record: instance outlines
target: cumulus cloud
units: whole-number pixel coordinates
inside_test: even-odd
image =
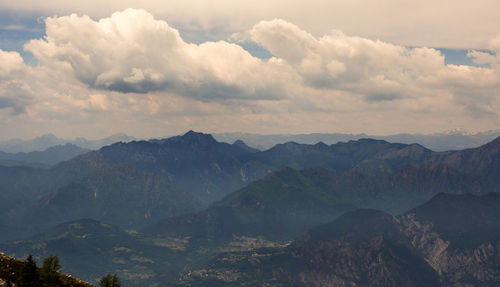
[[[77,79],[91,88],[128,93],[168,92],[203,101],[273,99],[288,97],[305,87],[321,90],[340,90],[362,95],[367,101],[388,101],[417,96],[420,92],[435,93],[437,88],[460,86],[464,88],[488,88],[498,84],[497,74],[481,68],[445,65],[444,56],[437,50],[423,47],[409,48],[381,41],[351,36],[337,30],[318,38],[295,25],[280,19],[259,22],[243,35],[265,48],[274,55],[270,60],[263,60],[253,56],[237,44],[221,41],[196,44],[185,42],[177,30],[161,20],[157,20],[145,10],[128,9],[97,21],[85,16],[73,15],[46,19],[46,36],[42,39],[32,40],[24,47],[45,65],[74,74]],[[480,52],[473,51],[469,54],[478,62],[492,61]],[[495,49],[496,45],[494,40],[491,45]]]
[[[444,56],[438,50],[424,47],[410,48],[381,41],[346,35],[340,31],[335,31],[322,37],[317,38],[296,26],[285,21],[277,20],[259,22],[250,30],[250,38],[290,65],[300,76],[305,84],[313,88],[326,90],[342,90],[364,95],[368,101],[382,101],[413,97],[417,97],[423,93],[441,94],[443,88],[456,95],[469,91],[480,93],[484,90],[493,93],[497,93],[494,89],[500,81],[496,70],[467,66],[446,65]],[[490,61],[496,56],[475,51],[471,51],[469,55],[475,58],[476,62]],[[496,42],[492,42],[494,48]]]
[[[9,52],[0,50],[0,109],[9,109],[14,114],[18,114],[25,111],[25,107],[31,103],[32,99],[32,94],[29,85],[25,82],[26,78],[25,77],[29,72],[29,68],[25,65],[21,56],[16,52]]]
[[[128,9],[99,20],[74,14],[46,19],[46,36],[32,40],[25,45],[25,50],[33,53],[39,64],[35,67],[26,66],[17,52],[0,52],[0,109],[9,111],[25,121],[72,131],[80,127],[85,130],[100,130],[102,136],[124,130],[138,136],[153,136],[167,128],[179,132],[190,129],[220,132],[240,130],[251,132],[322,132],[329,131],[382,133],[439,131],[459,126],[477,130],[497,127],[500,122],[500,83],[499,38],[491,40],[490,51],[470,50],[469,55],[479,66],[445,65],[445,56],[438,50],[425,47],[408,47],[380,40],[349,35],[337,29],[319,37],[292,23],[278,19],[260,22],[235,36],[233,40],[249,41],[272,53],[269,59],[257,58],[233,41],[210,41],[194,44],[184,39],[182,34],[165,21],[156,19],[144,10]]]
[[[218,98],[259,98],[270,99],[282,96],[280,75],[275,73],[280,69],[279,63],[273,61],[265,62],[252,56],[240,46],[223,41],[215,42],[208,42],[198,45],[185,42],[177,30],[169,26],[165,21],[155,20],[151,14],[143,10],[128,9],[122,12],[114,13],[111,17],[95,21],[86,16],[71,15],[63,17],[47,18],[46,23],[46,37],[38,40],[32,40],[24,48],[33,53],[43,64],[66,69],[74,74],[77,79],[93,88],[123,92],[144,93],[159,91],[167,91],[181,94],[202,100],[212,100]]]

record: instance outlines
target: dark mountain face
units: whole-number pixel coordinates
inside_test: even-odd
[[[391,172],[400,168],[409,163],[420,163],[431,156],[432,152],[418,145],[392,144],[384,141],[365,139],[327,146],[321,143],[314,145],[304,145],[291,142],[278,145],[269,150],[261,152],[251,149],[239,140],[233,144],[219,143],[210,135],[190,131],[184,135],[165,139],[114,144],[103,148],[96,153],[106,162],[127,164],[139,169],[164,175],[171,179],[173,183],[207,203],[211,203],[257,179],[261,178],[270,172],[288,166],[298,169],[316,167],[320,167],[336,170],[348,170],[355,169],[365,173]]]
[[[319,167],[339,171],[354,170],[364,174],[386,177],[387,173],[396,173],[413,169],[435,173],[440,169],[448,169],[448,173],[457,173],[481,176],[482,186],[477,188],[492,190],[500,180],[493,179],[495,172],[500,169],[500,148],[496,141],[476,149],[462,151],[438,153],[429,150],[417,144],[393,144],[381,140],[363,139],[330,145],[323,144],[307,145],[291,142],[277,145],[271,149],[261,152],[250,149],[239,140],[232,145],[218,142],[210,135],[190,131],[184,135],[167,139],[115,144],[104,148],[97,152],[104,161],[114,163],[125,163],[139,169],[166,175],[179,187],[190,192],[204,202],[211,203],[255,180],[262,178],[269,173],[287,166],[299,169]]]
[[[0,204],[2,217],[0,227],[10,232],[0,233],[0,241],[29,235],[60,223],[81,218],[91,218],[119,225],[125,228],[137,228],[162,218],[194,211],[201,209],[202,205],[189,194],[178,189],[165,177],[157,174],[145,172],[123,164],[110,164],[99,159],[98,154],[91,153],[60,164],[50,169],[13,168],[0,167],[0,178],[4,179],[0,188],[3,199]]]
[[[194,211],[201,208],[200,204],[190,195],[177,189],[166,179],[158,175],[139,171],[129,166],[123,165],[114,165],[106,164],[92,173],[59,188],[42,198],[33,206],[33,210],[26,215],[26,220],[32,217],[31,223],[41,227],[53,225],[54,222],[62,222],[91,216],[95,219],[119,225],[125,228],[137,228],[149,222],[153,222],[159,219]]]
[[[158,173],[168,177],[179,187],[190,192],[203,201],[209,202],[243,186],[251,179],[243,178],[240,170],[245,157],[254,152],[238,145],[232,145],[216,142],[211,135],[197,133],[190,131],[184,135],[161,140],[133,142],[127,144],[119,143],[106,147],[98,151],[103,160],[113,163],[124,163],[146,171]]]
[[[410,153],[406,145],[398,144],[391,144],[384,141],[370,140],[366,139],[354,142],[342,143],[330,146],[321,143],[314,145],[304,145],[293,143],[289,143],[278,145],[267,151],[261,152],[251,149],[242,142],[238,141],[231,145],[215,141],[211,135],[190,131],[184,135],[165,139],[126,143],[119,143],[103,148],[97,152],[104,161],[115,163],[123,163],[131,165],[139,169],[166,175],[179,187],[191,192],[197,197],[208,203],[221,198],[231,192],[236,190],[257,179],[261,178],[270,172],[286,166],[291,166],[297,168],[322,167],[337,170],[347,170],[355,168],[371,157],[389,163],[392,158],[391,164],[385,164],[391,169],[412,161],[421,161],[423,156],[416,152]],[[426,150],[421,153],[431,152]]]

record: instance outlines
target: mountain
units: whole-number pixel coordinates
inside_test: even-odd
[[[227,144],[218,142],[210,135],[190,131],[183,135],[165,139],[114,144],[76,157],[47,169],[20,167],[0,167],[0,191],[1,203],[0,231],[2,236],[12,236],[14,227],[29,229],[23,235],[39,232],[40,236],[4,243],[0,248],[17,253],[24,249],[42,252],[47,244],[69,232],[71,221],[90,218],[104,223],[79,224],[90,230],[104,224],[116,225],[119,231],[109,231],[122,237],[133,236],[126,248],[142,251],[145,264],[139,264],[148,283],[172,281],[181,270],[192,270],[182,276],[178,284],[219,284],[222,277],[229,286],[261,285],[296,286],[319,284],[318,278],[330,284],[363,284],[374,281],[373,286],[396,285],[406,280],[417,286],[423,282],[432,287],[438,279],[444,287],[468,283],[477,286],[498,283],[496,270],[497,235],[495,196],[471,197],[456,201],[454,196],[465,194],[481,195],[500,190],[500,138],[480,147],[460,151],[434,152],[416,144],[395,144],[380,140],[364,139],[329,145],[321,143],[313,145],[286,143],[261,152],[246,148],[242,143]],[[97,258],[111,254],[116,246],[100,246],[100,241],[84,241],[76,247],[94,253]],[[335,257],[351,263],[354,267],[332,265],[323,270],[314,260],[337,262]],[[136,265],[121,268],[119,259],[108,267],[125,273]],[[450,207],[439,201],[441,192],[451,193]],[[56,224],[63,224],[63,228],[51,235],[44,232]],[[383,262],[373,269],[360,261],[367,258],[372,262]],[[314,249],[318,242],[329,242],[324,249]],[[78,261],[78,254],[68,254],[67,260]],[[360,208],[382,210],[376,211],[354,212]],[[58,252],[59,243],[46,252]],[[85,231],[72,237],[84,239]],[[479,214],[468,219],[463,214]],[[326,224],[324,229],[315,229],[319,224]],[[321,260],[321,253],[332,256]],[[428,205],[417,206],[429,200]],[[454,218],[462,218],[457,224]]]
[[[381,171],[381,165],[386,169],[382,171],[398,169],[407,164],[421,162],[427,159],[433,152],[417,144],[407,145],[371,139],[361,139],[356,141],[342,142],[335,144],[329,146],[321,142],[314,145],[307,145],[290,142],[283,144],[279,144],[268,150],[255,154],[252,159],[269,165],[275,168],[280,168],[284,166],[288,166],[296,168],[305,168],[318,167],[327,168],[333,170],[350,170],[355,169],[362,170],[368,173]],[[376,166],[372,162],[377,162]]]
[[[221,197],[230,192],[242,187],[253,179],[249,178],[243,178],[241,168],[247,157],[255,153],[238,143],[232,145],[218,142],[210,135],[191,131],[183,135],[160,140],[138,141],[127,143],[117,143],[103,148],[95,152],[105,161],[111,163],[123,163],[145,171],[157,173],[167,177],[180,188],[190,192],[204,202],[210,202]]]
[[[232,239],[233,235],[244,236],[263,236],[276,239],[288,240],[316,225],[333,220],[344,213],[359,208],[374,208],[395,214],[400,214],[426,201],[436,194],[442,192],[458,193],[465,192],[476,192],[477,185],[470,181],[468,175],[459,173],[439,164],[433,168],[408,167],[397,172],[373,175],[369,175],[356,171],[336,171],[320,168],[297,170],[290,168],[285,168],[270,174],[264,178],[251,183],[246,187],[230,194],[201,212],[168,218],[146,228],[145,232],[153,234],[174,234],[180,236],[189,236],[202,242],[209,241],[219,244]]]
[[[310,145],[291,143],[281,144],[262,152],[249,149],[240,142],[233,144],[219,143],[210,135],[191,131],[181,136],[147,141],[120,142],[79,156],[48,169],[0,168],[0,196],[6,209],[1,210],[0,228],[7,230],[21,226],[31,233],[68,220],[86,217],[112,223],[127,228],[134,228],[154,221],[195,211],[228,195],[269,174],[289,165],[297,169],[313,168],[297,174],[290,170],[275,175],[227,198],[214,206],[227,207],[236,213],[235,220],[245,219],[248,230],[272,230],[260,224],[279,222],[284,235],[296,234],[315,224],[323,223],[353,208],[377,208],[396,214],[409,210],[440,192],[465,193],[499,192],[500,179],[497,175],[500,168],[500,139],[478,148],[447,152],[433,152],[419,145],[394,144],[379,140],[364,139],[331,145],[321,143]],[[17,233],[13,231],[2,234],[2,239],[11,238]],[[298,222],[292,225],[286,222],[285,218],[292,218]],[[258,202],[266,202],[267,208],[259,209]],[[317,167],[327,169],[320,172]]]
[[[201,209],[201,205],[190,195],[176,188],[166,179],[158,175],[140,171],[125,165],[107,165],[94,169],[92,173],[58,188],[38,201],[25,216],[26,220],[31,219],[31,223],[39,227],[52,225],[56,222],[61,222],[89,217],[106,222],[116,224],[125,228],[135,228],[156,220]]]
[[[500,249],[499,219],[500,194],[488,194],[484,196],[439,194],[427,202],[397,218],[379,210],[362,209],[346,213],[333,221],[313,228],[297,238],[293,243],[283,247],[263,248],[250,251],[222,253],[204,266],[184,272],[172,286],[497,286],[500,281],[500,260],[498,256]]]
[[[260,152],[251,149],[240,141],[230,144],[217,142],[211,135],[191,131],[183,135],[165,139],[132,142],[128,143],[117,143],[103,148],[95,152],[106,162],[127,164],[139,169],[164,175],[171,179],[174,184],[191,193],[205,203],[211,203],[257,179],[261,178],[273,171],[289,166],[299,169],[314,167],[321,167],[337,170],[348,170],[358,168],[366,172],[377,172],[381,170],[381,166],[389,170],[400,168],[406,164],[423,161],[434,152],[416,145],[392,144],[384,141],[367,139],[336,144],[330,146],[320,143],[313,145],[305,145],[292,142],[278,145],[266,151]],[[373,165],[374,160],[385,163]],[[96,155],[88,154],[89,158]]]
[[[397,219],[386,213],[374,210],[358,210],[347,213],[334,221],[317,227],[306,233],[289,246],[280,248],[266,248],[250,252],[228,253],[222,254],[202,269],[188,271],[181,277],[176,286],[326,286],[441,286],[438,274],[415,252],[409,239],[400,231]]]
[[[65,161],[90,151],[90,150],[82,148],[72,144],[66,143],[67,144],[54,146],[47,149],[43,151],[33,151],[28,153],[20,152],[14,154],[2,152],[0,150],[0,165],[9,166],[20,166],[43,167],[47,167],[52,166],[60,162]]]
[[[439,194],[428,202],[399,217],[403,230],[413,242],[418,252],[422,254],[425,259],[439,274],[444,286],[497,286],[500,281],[500,259],[498,255],[500,251],[500,224],[498,220],[500,216],[500,194],[495,193],[482,196],[477,196],[468,194],[460,195]]]
[[[8,153],[29,153],[33,151],[42,151],[54,146],[69,144],[75,145],[81,148],[91,150],[99,149],[103,146],[122,141],[126,142],[135,140],[135,138],[122,134],[116,134],[102,139],[94,140],[89,140],[84,138],[66,139],[59,138],[52,134],[48,134],[28,140],[16,139],[12,139],[0,142],[0,151]]]
[[[374,208],[398,215],[426,201],[441,192],[482,194],[499,191],[500,179],[495,171],[499,169],[500,157],[497,140],[478,148],[461,151],[436,153],[417,145],[391,144],[384,141],[364,139],[329,146],[320,143],[315,145],[304,145],[293,143],[278,145],[268,151],[244,154],[240,158],[246,161],[240,170],[249,170],[249,166],[272,170],[282,165],[289,165],[303,168],[314,164],[325,168],[308,168],[301,170],[286,168],[273,172],[241,189],[226,196],[202,212],[178,216],[162,220],[144,230],[152,234],[175,234],[181,236],[189,236],[202,242],[215,240],[214,244],[220,244],[229,240],[235,235],[242,236],[264,236],[283,239],[290,239],[317,224],[325,223],[348,211],[358,208]],[[210,138],[211,145],[217,143]]]
[[[400,134],[381,136],[362,134],[323,133],[301,134],[275,134],[267,135],[244,133],[227,133],[213,134],[217,140],[230,143],[236,140],[241,140],[253,147],[262,150],[266,150],[278,144],[289,142],[296,142],[302,144],[314,144],[319,142],[323,142],[329,145],[341,142],[345,142],[365,138],[369,138],[383,140],[390,142],[396,142],[408,144],[418,143],[432,150],[437,151],[459,150],[478,147],[500,136],[500,130],[495,130],[478,133],[470,133],[460,130],[455,130],[447,132],[430,134]]]
[[[133,229],[162,218],[200,210],[203,206],[193,196],[179,189],[163,176],[138,170],[130,166],[122,164],[110,164],[83,154],[72,160],[61,163],[49,169],[36,169],[24,167],[0,167],[0,199],[0,212],[2,216],[0,220],[0,227],[10,232],[0,233],[0,241],[25,236],[66,221],[82,218],[91,218]]]
[[[119,274],[126,284],[133,286],[146,286],[157,283],[161,286],[496,286],[500,281],[499,260],[500,244],[499,222],[500,194],[493,193],[480,196],[465,194],[438,194],[430,200],[406,213],[396,217],[382,211],[370,209],[360,209],[347,212],[332,221],[310,228],[291,242],[270,240],[262,237],[233,235],[226,244],[218,246],[208,244],[193,246],[192,242],[195,238],[174,233],[159,235],[124,231],[118,227],[88,219],[67,222],[27,240],[18,240],[0,244],[0,249],[12,255],[21,257],[30,252],[41,258],[51,254],[58,255],[66,271],[92,282],[106,270]]]

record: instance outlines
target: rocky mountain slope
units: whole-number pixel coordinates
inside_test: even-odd
[[[500,198],[499,194],[489,194],[484,196],[440,194],[426,203],[399,217],[395,217],[383,212],[374,210],[359,210],[347,213],[332,222],[311,229],[287,247],[258,249],[250,252],[231,252],[222,254],[202,268],[186,272],[173,286],[376,286],[497,286],[500,281],[498,268],[499,264],[500,241],[498,217]]]

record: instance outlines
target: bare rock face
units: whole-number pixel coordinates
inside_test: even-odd
[[[496,286],[500,280],[500,271],[498,267],[500,263],[500,242],[490,242],[481,244],[476,247],[468,247],[462,248],[454,247],[451,242],[442,239],[431,223],[417,221],[415,214],[410,213],[400,217],[400,220],[403,231],[410,239],[417,251],[420,252],[429,265],[439,274],[442,286],[452,286],[456,287],[469,286]]]
[[[306,286],[357,286],[361,285],[374,286],[397,286],[397,281],[393,282],[387,280],[392,272],[390,258],[385,257],[384,251],[392,248],[384,239],[381,235],[360,244],[355,244],[341,240],[327,241],[321,241],[311,245],[305,245],[294,251],[294,256],[299,260],[309,262],[310,268],[301,271],[295,275],[297,281],[301,282]]]
[[[440,275],[442,274],[441,261],[443,255],[450,244],[439,237],[437,233],[432,231],[432,224],[428,223],[421,223],[415,219],[415,214],[409,214],[399,218],[404,232],[410,239],[412,244],[424,257],[431,267],[437,271]]]
[[[435,272],[413,249],[412,245],[399,226],[399,220],[388,214],[372,210],[360,210],[346,214],[332,223],[321,226],[312,230],[291,248],[292,257],[299,262],[308,262],[297,272],[291,273],[290,277],[306,286],[426,286],[439,286],[439,278]]]

